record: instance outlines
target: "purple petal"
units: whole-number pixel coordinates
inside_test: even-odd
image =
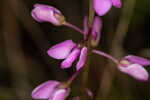
[[[94,0],[94,8],[98,15],[101,16],[105,15],[111,8],[112,6],[112,1],[110,0]]]
[[[61,68],[63,69],[71,67],[73,62],[74,62],[79,55],[80,53],[80,49],[76,48],[75,48],[69,55],[61,64]]]
[[[143,68],[144,67],[138,64],[131,64],[131,65],[127,67],[121,66],[119,66],[120,71],[130,75],[131,76],[138,80],[143,81],[147,81],[149,76],[147,71]]]
[[[64,20],[61,20],[65,18],[64,17],[59,10],[51,6],[42,4],[35,4],[34,7],[36,7],[32,10],[31,14],[33,18],[39,22],[50,22],[55,25],[62,25],[62,24]],[[60,16],[59,17],[59,18],[55,16],[56,15]]]
[[[76,45],[72,40],[67,40],[65,41],[55,45],[52,47],[47,51],[48,55],[56,59],[64,59],[69,55],[71,51]]]
[[[51,94],[52,96],[53,92],[57,85],[61,84],[60,83],[56,81],[48,81],[43,83],[33,90],[32,94],[32,98],[37,99],[48,99],[50,96]]]
[[[86,61],[87,52],[87,48],[85,47],[83,47],[81,51],[80,57],[78,63],[77,61],[76,70],[78,70],[83,67]]]
[[[39,18],[37,14],[35,13],[37,13],[37,9],[33,9],[31,13],[32,17],[37,21],[39,22],[43,22],[43,20]]]
[[[102,27],[102,19],[100,17],[96,16],[94,20],[93,26],[92,29],[92,36],[93,38],[91,44],[92,42],[92,46],[94,46],[94,47],[98,45],[100,39],[100,35]]]
[[[85,39],[88,33],[88,17],[86,16],[85,15],[83,24],[84,26],[84,39]]]
[[[49,100],[65,100],[66,98],[69,94],[69,88],[68,90],[66,89],[59,89],[57,90],[56,90],[54,94],[52,94],[54,95],[50,97]]]
[[[129,56],[125,56],[125,59],[129,60],[131,63],[135,63],[140,64],[144,66],[150,65],[150,60],[140,57],[131,55],[127,55]]]
[[[117,8],[121,8],[122,4],[120,0],[112,0],[113,7],[114,6]]]

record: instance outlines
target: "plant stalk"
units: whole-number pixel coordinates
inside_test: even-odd
[[[88,33],[89,35],[90,33],[89,38],[87,42],[87,46],[88,50],[87,55],[86,63],[84,67],[84,69],[82,75],[82,95],[81,96],[82,100],[88,100],[87,96],[84,90],[86,88],[87,88],[88,79],[90,64],[90,57],[92,52],[91,51],[92,47],[91,49],[91,32],[94,18],[94,14],[95,14],[93,7],[93,0],[89,0],[89,11],[88,26],[88,30],[89,28]]]

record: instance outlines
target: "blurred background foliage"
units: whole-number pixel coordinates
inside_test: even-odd
[[[0,84],[0,100],[32,100],[31,95],[32,90],[38,85],[48,80],[56,80],[65,81],[73,74],[74,70],[75,62],[72,68],[65,70],[60,69],[60,60],[53,59],[46,54],[47,50],[53,45],[67,39],[71,39],[76,42],[80,42],[84,36],[74,30],[64,26],[57,27],[49,23],[39,23],[34,20],[31,16],[31,11],[35,3],[40,3],[52,5],[61,10],[64,15],[69,22],[83,29],[83,20],[84,16],[88,15],[88,0],[0,0],[0,11],[1,9],[0,18]],[[102,17],[103,21],[103,26],[101,40],[99,45],[97,49],[104,51],[113,55],[118,58],[125,56],[123,55],[133,54],[144,57],[150,58],[150,28],[149,30],[150,22],[150,0],[121,0],[124,4],[122,8],[118,9],[113,7],[110,12],[106,15]],[[118,71],[116,66],[110,61],[105,58],[96,55],[92,55],[88,86],[93,92],[95,96],[100,97],[100,100],[149,100],[150,96],[150,81],[142,83],[134,79],[133,78]],[[80,95],[81,89],[80,84],[80,74],[72,84],[72,89],[70,97]],[[146,67],[146,68],[150,74],[150,68]]]

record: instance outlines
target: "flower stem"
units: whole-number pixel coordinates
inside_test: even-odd
[[[88,78],[89,71],[90,65],[90,57],[92,52],[91,51],[92,47],[91,49],[91,30],[94,18],[95,10],[94,12],[93,5],[93,0],[89,0],[89,14],[88,23],[88,27],[89,31],[88,29],[89,38],[87,42],[87,47],[88,49],[86,62],[82,75],[82,92],[81,96],[82,100],[88,100],[86,95],[84,91],[85,88],[87,88]]]
[[[97,50],[92,50],[93,53],[103,56],[111,60],[115,63],[118,64],[119,61],[117,59],[110,55],[104,52]]]
[[[66,85],[70,85],[72,82],[77,76],[81,71],[83,68],[84,67],[81,68],[74,73],[69,79],[66,83],[68,84]]]
[[[63,24],[73,29],[74,29],[79,32],[83,34],[85,33],[81,30],[81,29],[74,25],[68,22],[64,22]]]
[[[88,49],[86,61],[85,66],[83,70],[82,77],[82,100],[87,100],[87,97],[84,91],[85,88],[87,88],[88,78],[89,71],[90,65],[90,60],[91,52],[91,48],[90,44],[92,43],[90,43],[91,37],[88,42]]]

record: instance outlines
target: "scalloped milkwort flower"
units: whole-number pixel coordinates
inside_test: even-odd
[[[94,0],[94,8],[96,12],[99,16],[103,16],[104,15],[111,9],[112,5],[116,7],[116,8],[120,8],[122,4],[120,0]]]
[[[84,25],[84,34],[83,32],[84,38],[84,42],[80,44],[77,44],[75,43],[71,40],[67,40],[58,44],[55,45],[51,47],[48,51],[48,55],[56,59],[64,59],[64,60],[61,64],[61,68],[64,69],[69,68],[73,65],[71,64],[78,58],[79,54],[80,56],[79,60],[76,65],[76,70],[77,70],[84,66],[86,60],[87,50],[86,43],[89,38],[89,37],[91,33],[88,33],[87,28],[87,21],[85,16]],[[94,47],[98,45],[100,38],[100,33],[102,25],[102,21],[100,17],[96,16],[94,20],[93,26],[92,29],[92,38],[91,45]]]
[[[56,8],[52,6],[43,4],[36,4],[35,3],[34,8],[31,13],[31,14],[34,19],[39,22],[49,22],[53,24],[54,25],[58,26],[65,25],[74,29],[78,31],[83,34],[84,32],[82,30],[66,21],[65,18],[61,12]]]
[[[49,5],[39,4],[35,4],[34,7],[36,7],[32,10],[31,14],[34,19],[39,22],[49,22],[55,25],[59,26],[63,24],[64,22],[65,24],[65,19],[61,12],[57,9]]]
[[[93,53],[103,56],[113,61],[118,67],[118,69],[122,72],[127,74],[140,81],[144,81],[143,82],[148,80],[149,76],[148,72],[146,70],[143,66],[147,66],[150,65],[150,60],[140,57],[132,55],[125,56],[125,57],[120,60],[119,60],[108,54],[104,52],[97,50],[92,50]]]
[[[69,87],[73,80],[75,79],[82,69],[82,67],[74,73],[73,74],[68,80],[69,81],[63,82],[56,81],[54,80],[50,80],[43,83],[37,87],[32,91],[32,98],[37,99],[42,99],[57,100],[65,100],[69,94],[70,93],[70,89]],[[89,93],[90,95],[90,90]]]
[[[57,81],[51,80],[49,81],[47,81],[43,83],[34,89],[32,93],[32,98],[37,99],[42,99],[57,100],[65,100],[68,95],[69,95],[70,89],[70,88],[64,86],[66,85],[62,85],[64,84]]]
[[[138,80],[143,81],[147,81],[149,76],[149,75],[145,68],[142,66],[146,66],[150,65],[150,60],[148,60],[144,58],[132,55],[127,55],[129,56],[125,56],[122,60],[121,58],[119,65],[119,69],[120,71],[125,73],[133,77]]]
[[[51,47],[48,51],[48,55],[56,59],[64,59],[62,63],[61,64],[61,68],[64,69],[69,68],[71,67],[73,62],[77,59],[77,58],[80,54],[80,56],[79,60],[76,65],[76,70],[80,69],[85,64],[87,52],[87,49],[84,45],[84,47],[79,44],[79,45],[75,43],[71,40],[65,40],[65,41],[55,45]]]
[[[100,21],[101,21],[100,17],[95,17],[94,23],[92,29],[93,30],[89,32],[87,24],[88,22],[87,17],[84,18],[84,28],[83,32],[82,30],[66,21],[64,17],[59,10],[51,6],[40,4],[35,4],[34,7],[35,7],[32,11],[31,13],[33,18],[37,21],[40,22],[49,22],[53,24],[58,26],[61,25],[65,25],[74,29],[81,33],[84,37],[84,41],[80,44],[75,43],[71,40],[66,40],[53,46],[47,51],[48,55],[56,59],[64,59],[61,64],[61,68],[66,69],[64,68],[69,68],[71,67],[73,62],[79,57],[80,55],[79,60],[76,65],[76,69],[77,71],[73,75],[68,81],[65,85],[57,81],[48,81],[42,84],[35,89],[34,90],[32,93],[32,97],[36,99],[40,99],[59,100],[63,100],[68,96],[69,92],[69,88],[64,87],[72,82],[72,81],[80,71],[83,67],[86,61],[87,51],[87,46],[86,48],[87,42],[92,31],[92,40],[91,44],[93,44],[93,46],[97,46],[99,42],[100,33],[101,27],[102,26]]]

